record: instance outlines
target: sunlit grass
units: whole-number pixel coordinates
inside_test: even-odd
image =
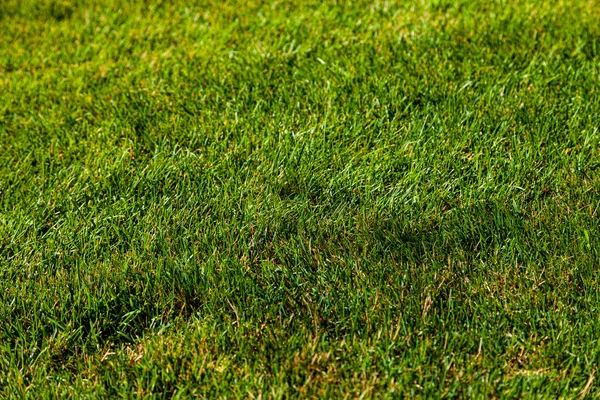
[[[404,397],[569,397],[598,394],[595,377],[600,349],[598,307],[600,119],[600,3],[594,1],[309,2],[158,2],[8,1],[0,3],[0,394],[7,396],[40,398],[74,396],[121,397]]]

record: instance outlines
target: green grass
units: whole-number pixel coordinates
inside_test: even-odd
[[[147,2],[3,0],[0,4],[0,397],[52,398],[57,397],[319,397],[591,397],[600,394],[596,370],[600,362],[600,131],[600,3],[595,0],[551,1],[255,1]]]

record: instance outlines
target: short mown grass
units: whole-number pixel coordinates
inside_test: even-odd
[[[600,4],[597,0],[451,1],[163,1],[159,2],[4,0],[0,3],[0,397],[77,397],[336,398],[353,397],[568,397],[600,395],[596,379],[600,357],[600,94]]]

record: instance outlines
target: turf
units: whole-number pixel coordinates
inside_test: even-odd
[[[346,397],[591,397],[600,394],[595,378],[600,360],[600,278],[599,267],[600,147],[600,3],[595,0],[549,1],[315,1],[309,0],[164,2],[4,0],[0,3],[0,397],[71,397],[341,398]]]

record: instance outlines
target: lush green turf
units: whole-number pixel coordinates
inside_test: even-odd
[[[276,1],[133,2],[1,0],[0,11],[0,395],[38,398],[71,396],[330,397],[424,396],[572,397],[599,394],[596,375],[600,356],[600,238],[598,213],[600,205],[600,3],[595,0],[549,1]]]

